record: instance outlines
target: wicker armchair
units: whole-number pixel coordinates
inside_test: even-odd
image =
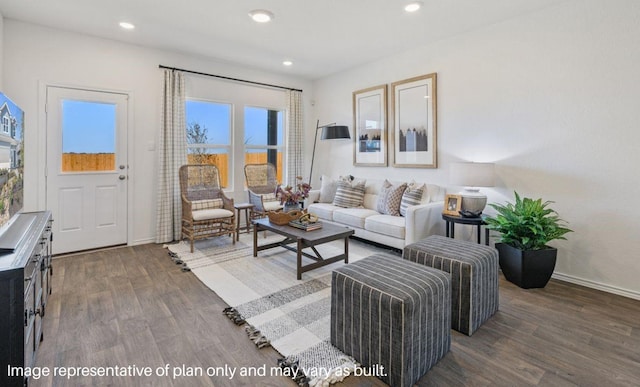
[[[249,202],[255,206],[251,211],[251,218],[253,219],[267,216],[268,211],[278,211],[282,210],[283,206],[275,194],[278,184],[276,177],[276,169],[272,164],[266,163],[261,164],[247,164],[244,168],[246,183],[248,190]]]
[[[182,206],[182,236],[190,240],[192,253],[195,240],[203,239],[215,236],[230,235],[235,245],[235,214],[233,200],[225,196],[220,185],[219,172],[216,165],[184,165],[180,167],[179,172]]]

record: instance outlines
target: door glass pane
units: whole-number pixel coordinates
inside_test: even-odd
[[[116,104],[114,104],[69,100],[62,100],[62,172],[112,171],[116,170],[115,161]]]

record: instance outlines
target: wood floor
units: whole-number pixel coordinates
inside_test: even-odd
[[[207,288],[190,272],[183,272],[168,257],[165,249],[158,245],[142,245],[54,259],[53,291],[44,321],[44,338],[37,356],[37,367],[56,367],[147,366],[153,369],[169,365],[169,374],[178,366],[242,368],[266,366],[267,371],[276,364],[279,354],[271,348],[258,350],[247,338],[243,328],[236,326],[220,313],[226,305],[218,296]],[[469,338],[452,330],[452,350],[418,382],[418,386],[640,386],[640,301],[617,296],[554,280],[543,290],[522,290],[501,279],[500,286],[500,311]],[[30,382],[32,386],[112,385],[117,386],[296,386],[285,376],[240,376],[236,374],[231,380],[228,376],[176,377],[141,376],[121,377],[44,377]],[[342,386],[384,386],[377,378],[346,378]]]

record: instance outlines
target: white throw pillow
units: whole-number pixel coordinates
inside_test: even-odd
[[[337,187],[337,181],[325,175],[321,175],[321,182],[320,193],[318,201],[320,203],[332,203],[334,199],[336,193]]]

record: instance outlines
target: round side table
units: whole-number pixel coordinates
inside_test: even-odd
[[[477,226],[477,243],[480,244],[481,242],[481,232],[482,226],[487,225],[482,216],[478,217],[470,218],[466,217],[442,214],[442,218],[446,221],[446,237],[454,238],[455,234],[455,224],[464,224],[468,225]],[[489,229],[485,228],[485,245],[489,245]]]

